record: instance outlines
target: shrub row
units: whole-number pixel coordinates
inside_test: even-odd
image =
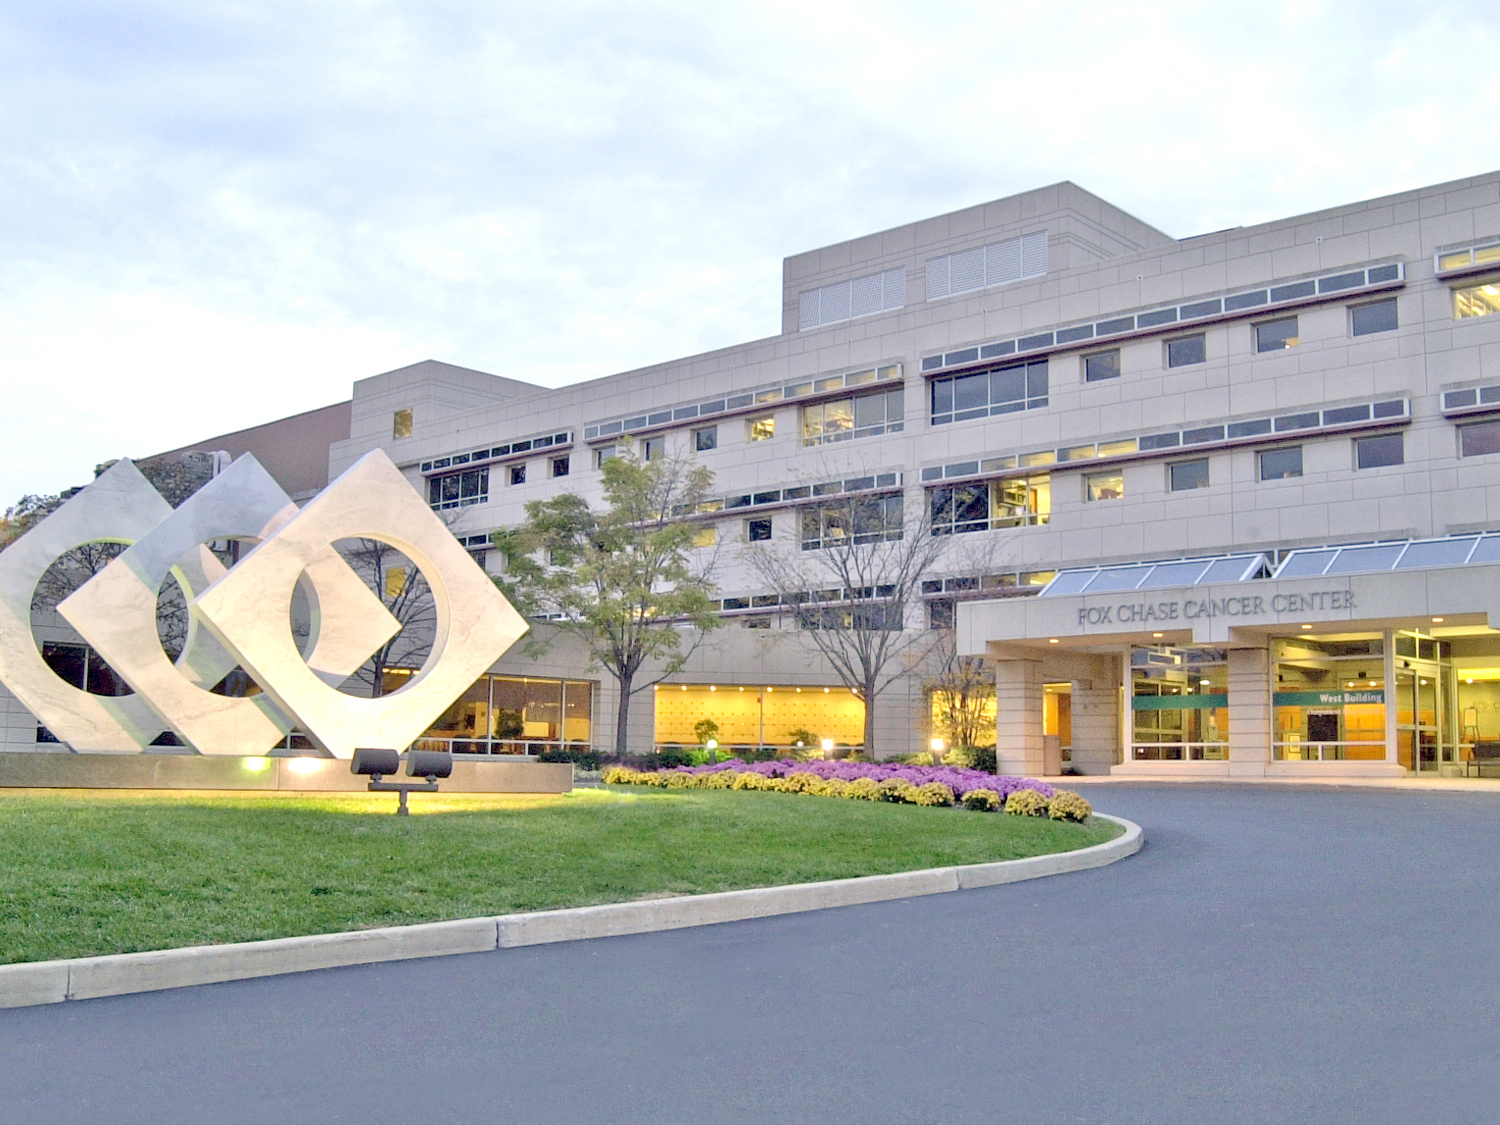
[[[941,807],[957,805],[976,811],[1002,811],[1012,814],[1082,822],[1092,813],[1089,802],[1074,792],[1052,790],[1050,786],[1025,779],[990,777],[991,782],[1013,782],[1003,794],[998,786],[971,786],[958,793],[952,785],[936,780],[919,780],[897,775],[878,780],[867,775],[848,778],[822,776],[804,764],[793,764],[789,771],[734,769],[730,763],[711,769],[682,769],[642,771],[620,766],[609,766],[602,775],[605,783],[651,786],[668,789],[721,789],[752,790]]]

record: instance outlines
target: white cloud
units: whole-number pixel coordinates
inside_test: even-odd
[[[777,332],[781,256],[1067,178],[1176,235],[1265,220],[1486,170],[1499,150],[1487,86],[1497,18],[1474,8],[1450,16],[1401,3],[1224,5],[779,3],[712,9],[685,3],[498,5],[470,0],[300,4],[117,0],[42,4],[17,0],[0,17],[0,224],[0,363],[10,408],[0,423],[0,499],[80,482],[97,460],[158,449],[346,397],[352,379],[430,356],[553,386]]]

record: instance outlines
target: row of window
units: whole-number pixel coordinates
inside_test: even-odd
[[[1400,326],[1395,297],[1350,308],[1352,334],[1356,337],[1394,330]],[[1253,325],[1254,342],[1257,354],[1272,352],[1297,346],[1300,342],[1298,316],[1283,317]],[[1196,333],[1163,340],[1163,361],[1166,368],[1174,368],[1201,364],[1207,362],[1206,333]],[[1084,381],[1093,382],[1119,377],[1121,373],[1120,348],[1114,348],[1087,354],[1083,358]]]
[[[436,510],[459,507],[488,502],[490,466],[428,478],[429,505]],[[570,455],[560,455],[546,461],[548,475],[553,479],[570,475]],[[505,467],[509,485],[525,484],[527,479],[528,463],[523,462]]]

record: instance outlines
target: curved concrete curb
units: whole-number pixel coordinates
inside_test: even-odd
[[[339,933],[75,959],[0,965],[0,1009],[158,990],[375,962],[493,951],[532,945],[614,936],[719,923],[998,885],[1108,865],[1137,852],[1144,842],[1140,826],[1121,818],[1095,813],[1126,828],[1124,833],[1110,842],[1075,851],[1015,860],[793,885]]]

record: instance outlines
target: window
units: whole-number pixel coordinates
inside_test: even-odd
[[[1084,478],[1085,488],[1085,497],[1087,501],[1117,500],[1124,496],[1123,476],[1119,472],[1087,474]]]
[[[1500,421],[1489,421],[1459,427],[1461,456],[1466,457],[1485,455],[1500,452]]]
[[[748,542],[759,542],[768,541],[772,539],[773,522],[771,518],[761,518],[747,521],[746,525],[747,537]]]
[[[1356,469],[1364,469],[1404,464],[1403,434],[1397,433],[1355,439]]]
[[[703,525],[695,530],[693,536],[693,546],[697,548],[714,547],[717,543],[717,528],[713,525]]]
[[[815,507],[804,508],[802,515],[802,550],[810,550],[841,545],[851,538],[856,545],[884,540],[898,540],[902,538],[902,501],[899,493],[885,496],[860,497],[825,508]]]
[[[740,623],[743,628],[750,629],[770,629],[772,624],[771,618],[767,616],[742,618]]]
[[[510,467],[509,474],[509,481],[511,485],[517,485],[524,484],[526,480],[526,463],[521,463]]]
[[[717,426],[711,426],[692,431],[694,449],[698,452],[710,451],[717,448]]]
[[[1258,353],[1281,350],[1297,346],[1300,341],[1298,335],[1298,319],[1294,316],[1266,322],[1255,326],[1256,349]]]
[[[931,420],[934,425],[1008,413],[1048,406],[1048,361],[1041,359],[980,372],[933,380],[931,387]]]
[[[569,475],[570,459],[566,456],[551,459],[551,475],[555,478]]]
[[[393,417],[392,435],[393,439],[411,438],[413,430],[413,410],[409,408],[395,410]]]
[[[1209,486],[1209,459],[1198,459],[1196,460],[1174,463],[1169,466],[1169,483],[1171,491],[1184,491],[1205,488]]]
[[[1359,336],[1393,330],[1398,327],[1397,303],[1394,297],[1388,299],[1353,307],[1351,313],[1352,335]]]
[[[1119,348],[1096,353],[1084,357],[1084,374],[1086,382],[1091,382],[1117,378],[1121,375],[1121,361]]]
[[[955,602],[951,599],[934,599],[927,602],[928,618],[928,628],[935,630],[946,630],[953,629],[955,625]]]
[[[1050,475],[1040,475],[955,485],[931,490],[928,497],[933,535],[954,534],[1048,523],[1050,516]]]
[[[1206,338],[1204,333],[1170,340],[1166,344],[1166,360],[1169,368],[1206,363]]]
[[[761,417],[750,419],[747,423],[747,440],[753,442],[771,439],[774,435],[775,421],[774,415],[766,415]]]
[[[1259,470],[1259,480],[1264,481],[1296,478],[1303,476],[1303,453],[1301,445],[1285,448],[1261,451],[1258,456]]]
[[[1500,282],[1493,281],[1485,283],[1453,289],[1454,299],[1454,318],[1459,319],[1482,316],[1500,312]]]
[[[430,478],[428,482],[429,490],[429,504],[435,511],[487,502],[489,468],[481,468]]]
[[[648,462],[660,459],[665,453],[665,438],[661,436],[644,439],[642,443],[644,460]]]
[[[595,455],[596,468],[602,468],[607,461],[614,459],[620,455],[620,449],[616,446],[610,446],[596,450]]]
[[[802,412],[802,445],[810,446],[898,432],[904,430],[904,388],[899,387],[889,391],[831,400],[806,406]]]

